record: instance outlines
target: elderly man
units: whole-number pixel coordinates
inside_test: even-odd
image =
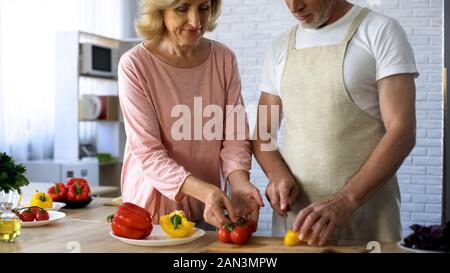
[[[261,133],[267,131],[273,136],[277,134],[278,128],[272,128],[271,115],[259,116],[257,128],[257,137],[253,144],[255,156],[270,180],[265,193],[274,210],[273,225],[273,235],[283,236],[287,224],[300,233],[300,239],[312,244],[324,245],[328,239],[340,241],[397,241],[401,239],[400,206],[400,193],[395,173],[415,145],[415,79],[418,75],[413,51],[401,26],[393,19],[342,0],[284,0],[298,22],[292,30],[275,39],[266,57],[260,86],[261,94],[259,105],[278,110],[285,123],[285,136],[282,150],[274,149],[262,149],[268,141]]]

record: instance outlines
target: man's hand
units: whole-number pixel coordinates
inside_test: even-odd
[[[284,215],[292,209],[293,205],[298,197],[300,193],[299,187],[297,182],[291,175],[287,175],[276,179],[272,179],[269,183],[266,189],[266,196],[270,203],[273,209],[280,215]]]
[[[356,209],[356,206],[349,201],[341,192],[335,195],[322,202],[313,203],[299,212],[293,224],[293,229],[300,232],[300,240],[307,241],[309,245],[319,244],[321,247],[325,244],[335,228],[346,222]]]
[[[270,181],[266,189],[266,196],[272,207],[279,215],[284,215],[291,210],[294,203],[298,197],[300,192],[299,187],[297,182],[286,165],[278,149],[268,150],[262,147],[268,145],[276,141],[280,124],[282,120],[282,103],[280,97],[267,93],[263,92],[259,100],[258,109],[269,109],[266,113],[258,111],[257,122],[254,135],[257,137],[252,142],[254,155],[263,170]],[[271,115],[274,111],[276,115]],[[265,136],[270,136],[268,140]]]

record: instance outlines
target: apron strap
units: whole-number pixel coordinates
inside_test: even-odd
[[[290,53],[297,48],[295,48],[296,44],[296,35],[299,25],[295,25],[290,32],[289,39],[288,49],[287,53],[287,57],[289,57]]]
[[[343,42],[346,43],[347,43],[352,39],[359,27],[362,22],[366,17],[369,13],[371,11],[367,8],[363,8],[360,12],[359,14],[354,20],[351,26],[350,27],[348,32]]]

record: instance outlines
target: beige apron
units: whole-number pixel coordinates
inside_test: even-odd
[[[302,192],[291,213],[288,214],[288,228],[291,224],[298,212],[312,202],[320,201],[338,192],[345,184],[361,167],[367,160],[385,133],[384,123],[360,109],[351,99],[344,84],[343,75],[344,58],[349,42],[368,13],[369,9],[363,9],[352,24],[342,44],[300,49],[295,49],[297,26],[293,29],[290,35],[286,63],[281,84],[281,95],[285,125],[285,139],[281,155],[301,186]],[[344,242],[348,240],[376,241],[397,241],[401,240],[400,205],[400,196],[397,180],[395,176],[381,188],[352,215],[348,222],[335,230],[331,239]],[[273,235],[284,236],[284,218],[273,213]]]

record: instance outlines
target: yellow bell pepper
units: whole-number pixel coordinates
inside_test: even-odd
[[[286,234],[285,233],[284,241],[284,245],[288,246],[292,246],[299,245],[301,242],[299,238],[299,232],[295,232],[292,230],[288,230]]]
[[[37,206],[41,208],[45,208],[48,209],[52,208],[53,204],[52,196],[43,192],[36,192],[32,197],[30,202],[30,206]]]
[[[160,225],[163,230],[171,237],[176,238],[181,238],[189,236],[196,223],[188,221],[183,211],[181,210],[175,210],[169,214],[160,217]]]

